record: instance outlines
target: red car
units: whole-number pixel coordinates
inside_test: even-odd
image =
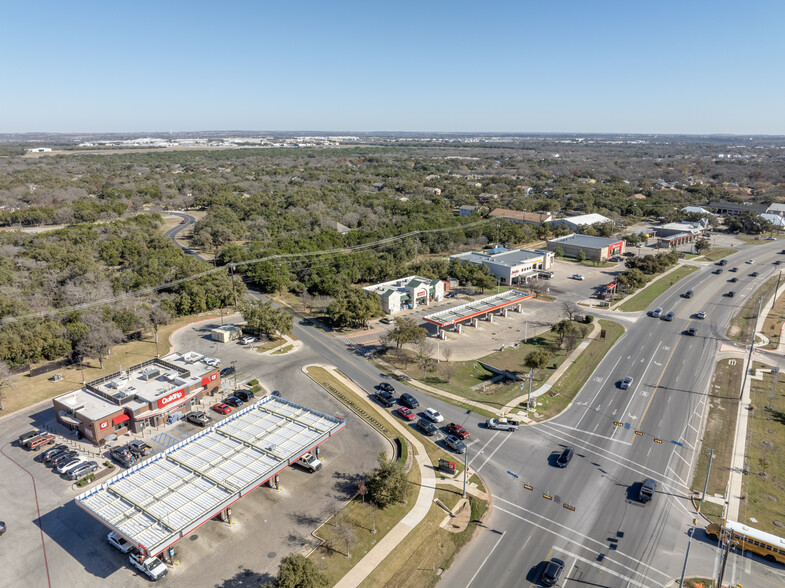
[[[414,420],[415,416],[409,408],[402,406],[397,409],[397,413],[404,419],[408,421]]]
[[[232,410],[229,406],[223,403],[218,403],[214,405],[213,404],[212,409],[215,411],[223,415],[229,414]]]
[[[446,428],[449,434],[451,434],[461,439],[465,439],[469,437],[470,433],[463,428],[462,426],[455,423],[449,423]]]

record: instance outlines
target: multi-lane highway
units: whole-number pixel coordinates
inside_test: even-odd
[[[443,583],[461,587],[538,585],[543,561],[556,557],[566,562],[561,585],[616,586],[661,586],[680,576],[694,512],[689,499],[690,474],[696,458],[717,350],[737,309],[761,284],[780,270],[772,262],[785,258],[778,243],[766,243],[732,255],[723,274],[714,274],[715,266],[708,263],[676,285],[652,304],[676,313],[674,321],[657,320],[642,312],[624,323],[627,331],[605,358],[567,411],[554,420],[509,434],[480,435],[485,443],[476,448],[472,464],[490,482],[495,511],[485,528],[445,575]],[[709,576],[714,573],[716,548],[699,529],[695,534],[688,568]],[[743,565],[756,580],[745,585],[782,585],[777,567],[756,559]],[[636,500],[640,484],[647,476],[659,482],[654,500],[645,506]],[[565,470],[555,467],[554,458],[565,447],[573,447],[576,456]],[[634,379],[629,389],[623,390],[617,384],[627,375]],[[688,327],[697,327],[697,336],[682,334]],[[701,309],[707,313],[706,319],[695,318]],[[695,292],[691,298],[681,297],[688,289]],[[732,288],[737,294],[732,298],[723,295]],[[733,275],[739,277],[738,283],[727,283]],[[754,265],[744,262],[754,256]],[[737,266],[736,274],[726,271]]]

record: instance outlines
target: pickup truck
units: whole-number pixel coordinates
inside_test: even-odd
[[[129,560],[132,566],[133,566],[150,578],[151,580],[156,581],[167,575],[168,569],[161,559],[157,558],[149,557],[133,553],[129,555]]]
[[[296,464],[312,473],[318,471],[322,468],[322,463],[312,453],[308,452],[302,456],[295,462]]]
[[[494,430],[499,430],[514,431],[518,429],[520,425],[519,421],[509,420],[505,418],[499,418],[495,419],[488,419],[486,422],[486,428]]]

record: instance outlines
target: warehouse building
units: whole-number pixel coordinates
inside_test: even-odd
[[[603,224],[612,222],[612,220],[602,215],[596,213],[586,214],[547,221],[555,227],[560,226],[565,226],[574,231],[580,231],[587,227],[597,224]]]
[[[198,353],[191,352],[183,354],[174,353],[162,359],[155,358],[87,383],[80,389],[52,399],[57,421],[99,446],[127,432],[138,433],[147,428],[164,424],[171,413],[188,411],[208,393],[218,392],[220,385],[220,375],[212,360]]]
[[[625,250],[625,244],[623,240],[618,240],[611,238],[606,238],[574,234],[564,236],[552,239],[547,241],[547,247],[550,252],[560,248],[565,257],[577,257],[581,250],[587,259],[595,261],[604,261],[613,256],[623,254]]]
[[[470,252],[453,255],[449,258],[478,265],[485,265],[502,285],[507,285],[524,283],[544,275],[550,276],[550,271],[553,264],[554,255],[551,251],[537,250],[508,250],[503,247],[482,252]]]
[[[405,278],[365,287],[364,290],[377,294],[380,298],[383,311],[388,314],[392,314],[407,308],[415,308],[420,305],[427,305],[432,301],[438,301],[444,298],[445,285],[441,280],[425,278],[418,276],[410,276]]]

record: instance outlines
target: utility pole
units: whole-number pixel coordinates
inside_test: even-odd
[[[773,303],[776,303],[778,291],[781,282],[782,274],[782,270],[780,270],[778,276],[778,280],[776,285],[774,294]]]
[[[725,544],[723,550],[723,559],[718,583],[718,587],[721,588],[724,577],[725,569],[729,555],[729,551],[732,543],[733,537],[733,532],[731,529],[730,535]]]
[[[234,264],[230,264],[229,267],[231,273],[232,283],[232,287],[234,302],[235,310],[237,307],[237,296],[235,284],[235,280],[234,271],[235,267]]]
[[[708,482],[713,459],[714,455],[713,449],[710,449],[710,454],[707,471],[701,501],[701,505],[699,505],[699,512],[702,504],[705,500]]]
[[[693,527],[688,531],[689,539],[685,555],[685,558],[681,576],[679,583],[679,587],[683,587],[684,583],[684,577],[685,577],[692,537],[693,537],[695,529],[696,519],[693,519]]]
[[[529,379],[529,386],[527,402],[527,418],[529,418],[529,412],[531,408],[531,400],[532,384],[533,372],[533,368],[530,368]]]
[[[750,350],[744,376],[739,398],[741,400],[743,396],[744,389],[746,384],[747,378],[749,372],[752,368],[752,359],[754,348],[755,339],[755,335],[757,331],[758,320],[761,312],[763,297],[759,297],[759,308],[756,316],[752,335],[750,345]]]

